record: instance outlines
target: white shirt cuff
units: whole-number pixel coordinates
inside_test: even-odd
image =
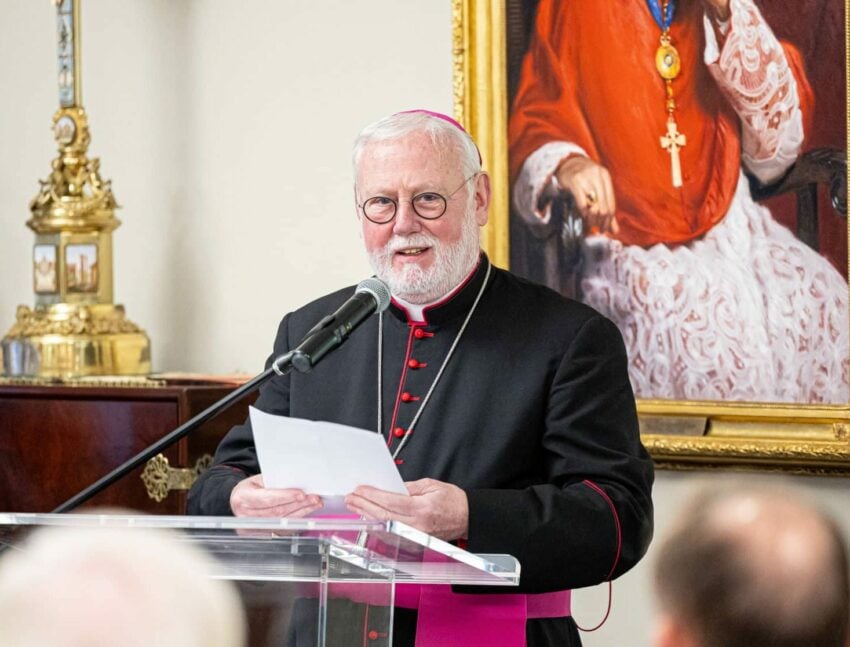
[[[550,218],[550,211],[548,205],[542,210],[538,208],[541,196],[546,190],[554,192],[554,175],[561,161],[572,155],[581,155],[587,157],[587,153],[579,146],[568,142],[556,141],[545,144],[532,153],[524,162],[513,188],[513,201],[514,207],[524,221],[531,225],[547,225]]]

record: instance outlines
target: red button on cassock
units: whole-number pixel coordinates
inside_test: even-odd
[[[404,463],[404,460],[402,459],[395,459],[395,464],[400,465]]]
[[[435,334],[428,332],[421,328],[417,328],[414,332],[414,337],[418,339],[429,337],[433,337]]]
[[[403,392],[401,395],[401,400],[404,402],[410,402],[413,398],[413,396],[408,392]]]
[[[393,432],[394,436],[398,438],[400,438],[404,436],[406,432],[404,428],[400,427],[396,427]]]
[[[374,630],[372,630],[368,632],[368,638],[371,640],[376,640],[379,636],[378,632]]]
[[[408,361],[408,365],[411,369],[415,369],[419,367],[419,361],[413,358]]]

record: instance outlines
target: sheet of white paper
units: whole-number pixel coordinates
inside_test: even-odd
[[[256,448],[265,488],[300,488],[309,493],[319,494],[325,500],[322,515],[347,512],[342,499],[358,485],[369,485],[389,491],[406,494],[406,488],[383,438],[377,433],[345,425],[272,415],[250,406],[250,416]]]

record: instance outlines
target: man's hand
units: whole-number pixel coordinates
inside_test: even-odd
[[[703,0],[704,6],[707,12],[711,15],[718,21],[723,22],[729,19],[730,15],[729,0]]]
[[[304,517],[321,508],[323,503],[320,497],[314,494],[307,495],[303,490],[293,488],[285,489],[269,489],[264,487],[262,475],[258,474],[243,480],[237,484],[231,492],[230,501],[230,506],[236,516],[264,517],[288,517],[293,518]]]
[[[345,500],[348,509],[367,518],[382,520],[397,520],[446,541],[467,537],[469,512],[466,494],[463,490],[451,484],[428,478],[405,483],[410,496],[392,493],[369,486],[358,486]]]
[[[609,170],[584,156],[574,155],[561,162],[556,171],[556,178],[559,185],[572,193],[577,207],[585,219],[589,230],[596,230],[601,233],[610,232],[616,234],[620,231],[615,217],[616,205],[612,181]]]

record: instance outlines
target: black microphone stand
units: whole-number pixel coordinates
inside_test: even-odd
[[[159,440],[125,462],[54,509],[51,513],[64,513],[72,510],[102,491],[134,469],[158,454],[173,443],[181,439],[205,422],[260,386],[274,375],[285,375],[292,371],[292,352],[288,352],[275,359],[269,368],[175,429]]]

